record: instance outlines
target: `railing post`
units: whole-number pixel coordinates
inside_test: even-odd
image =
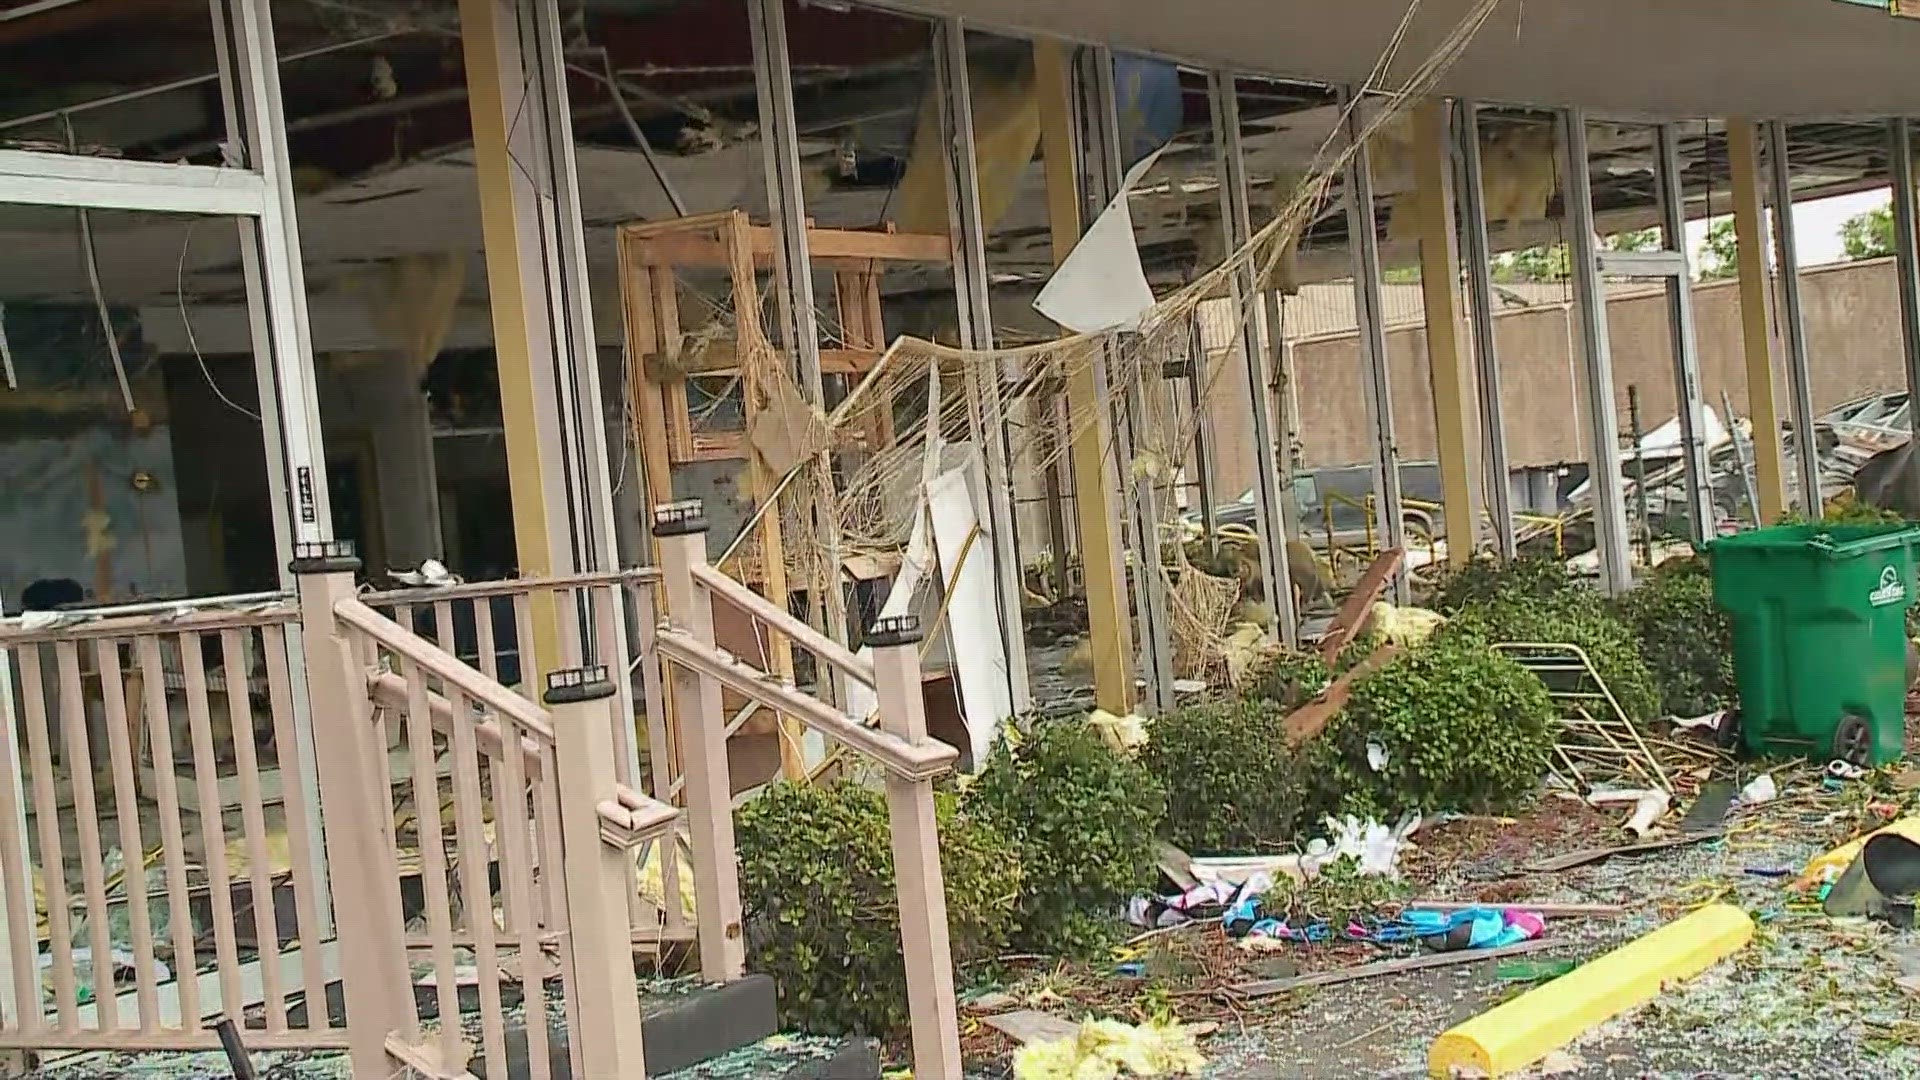
[[[672,704],[678,728],[692,851],[696,916],[703,978],[711,982],[730,982],[744,975],[744,944],[725,727],[720,685],[716,680],[676,665],[672,672]],[[692,566],[706,561],[707,527],[699,500],[656,506],[653,526],[667,595],[669,620],[704,646],[715,646],[711,600],[692,577]]]
[[[571,1033],[587,1077],[645,1077],[641,1021],[627,904],[634,883],[627,850],[603,841],[598,806],[616,795],[615,746],[608,720],[609,701],[618,700],[606,666],[557,670],[548,676],[544,701],[553,714],[569,939],[573,955],[573,984],[566,989],[576,1003],[580,1030]]]
[[[912,1029],[914,1075],[929,1080],[957,1080],[962,1075],[952,960],[932,780],[911,781],[889,774],[886,783]],[[871,647],[882,729],[918,746],[928,739],[921,682],[918,645],[923,636],[917,615],[878,618],[865,640]]]
[[[353,1075],[386,1076],[392,1071],[385,1048],[388,1034],[409,1028],[415,1015],[411,976],[406,957],[398,869],[378,816],[391,806],[391,794],[381,789],[372,753],[385,754],[385,747],[369,747],[370,726],[365,674],[335,619],[335,605],[355,595],[354,572],[361,566],[348,541],[297,542],[290,568],[296,579],[306,651],[306,675],[331,891],[354,907],[372,900],[361,917],[338,918],[336,926]],[[308,1009],[326,1008],[323,1002],[308,1002]]]

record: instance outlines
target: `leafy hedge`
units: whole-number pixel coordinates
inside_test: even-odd
[[[890,1035],[904,1030],[909,1019],[887,808],[882,794],[849,782],[821,785],[775,784],[737,812],[737,836],[750,965],[776,979],[783,1026],[814,1032]],[[956,965],[998,954],[1014,928],[1016,899],[1024,879],[1018,847],[999,830],[957,810],[956,799],[942,795],[937,808],[950,937]]]
[[[1257,661],[1242,696],[1249,700],[1269,702],[1283,710],[1291,711],[1324,692],[1334,675],[1328,666],[1317,654],[1276,649]]]
[[[1535,675],[1471,636],[1438,635],[1355,682],[1351,699],[1312,747],[1316,810],[1387,818],[1407,810],[1484,812],[1510,809],[1535,792],[1559,727],[1558,710]],[[1385,760],[1377,769],[1369,758],[1369,742],[1385,752]]]
[[[1016,843],[1028,872],[1018,895],[1016,945],[1028,951],[1067,956],[1088,956],[1111,944],[1117,916],[1131,896],[1155,883],[1155,838],[1166,809],[1166,796],[1153,774],[1138,762],[1115,753],[1083,720],[1062,720],[1009,724],[986,767],[967,792],[968,811],[999,828]]]
[[[1641,656],[1651,670],[1659,695],[1661,712],[1679,716],[1695,716],[1732,704],[1737,696],[1733,667],[1730,619],[1714,603],[1708,562],[1698,558],[1671,561],[1660,566],[1643,582],[1619,598],[1614,605],[1620,617],[1638,638]]]
[[[1140,760],[1167,791],[1166,839],[1193,854],[1245,853],[1290,845],[1300,827],[1303,796],[1302,771],[1298,756],[1286,749],[1280,726],[1290,707],[1258,697],[1183,707],[1156,720]]]
[[[1484,643],[1517,642],[1571,644],[1585,651],[1598,673],[1628,716],[1639,721],[1659,715],[1661,696],[1653,674],[1641,653],[1641,641],[1597,591],[1574,583],[1563,590],[1544,595],[1531,595],[1515,590],[1469,606],[1450,619],[1438,636],[1453,639],[1471,638]]]
[[[1527,598],[1551,599],[1579,587],[1569,574],[1563,560],[1549,553],[1523,555],[1506,564],[1491,555],[1478,555],[1465,566],[1449,571],[1440,580],[1427,607],[1451,617],[1469,607],[1497,601]]]

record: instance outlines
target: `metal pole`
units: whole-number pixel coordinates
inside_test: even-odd
[[[945,18],[934,26],[935,94],[946,156],[949,219],[961,347],[988,350],[994,343],[978,175],[964,25],[959,18]],[[976,437],[983,452],[1002,638],[1010,696],[1016,714],[1029,711],[1032,704],[1024,636],[1022,576],[1015,526],[1000,371],[974,365],[966,372]]]
[[[764,156],[766,185],[777,252],[775,279],[782,342],[790,352],[797,379],[807,399],[817,408],[825,403],[799,150],[799,136],[792,95],[792,82],[783,0],[749,0],[748,11],[761,122],[769,145]],[[814,525],[823,545],[829,580],[821,583],[826,632],[836,641],[848,642],[845,605],[840,583],[842,568],[838,523],[824,508],[816,508]],[[842,675],[834,670],[829,687],[834,701],[846,701]],[[831,461],[823,462],[822,474],[831,478]]]
[[[1218,502],[1214,488],[1217,465],[1210,425],[1206,419],[1208,403],[1206,397],[1209,367],[1202,325],[1196,317],[1191,323],[1187,344],[1187,361],[1181,366],[1186,393],[1185,397],[1194,433],[1193,446],[1194,478],[1203,531],[1209,552],[1217,551]]]
[[[1339,94],[1347,138],[1354,151],[1349,160],[1344,188],[1349,245],[1353,260],[1355,303],[1361,347],[1368,374],[1368,413],[1375,445],[1374,494],[1381,520],[1384,547],[1405,550],[1405,533],[1380,274],[1380,260],[1369,149],[1361,139],[1363,126],[1353,91],[1343,87]],[[1403,605],[1409,601],[1409,586],[1403,563],[1393,580],[1395,602]]]
[[[1649,496],[1647,489],[1644,436],[1638,384],[1629,384],[1627,388],[1629,416],[1629,433],[1634,452],[1635,489],[1637,517],[1637,534],[1641,544],[1643,564],[1649,568],[1653,567],[1653,551]]]
[[[1756,528],[1764,524],[1759,509],[1760,504],[1750,449],[1745,438],[1739,431],[1734,421],[1733,408],[1729,392],[1723,389],[1721,395],[1731,441],[1744,492],[1746,497],[1752,522]]]
[[[213,0],[212,7],[230,136],[265,182],[266,204],[260,219],[240,224],[242,259],[257,356],[259,403],[270,473],[281,584],[290,588],[295,584],[288,568],[300,543],[332,538],[333,531],[306,294],[269,0]],[[302,626],[288,627],[287,647],[295,737],[301,747],[295,795],[310,809],[308,842],[316,880],[328,881],[312,710],[309,698]],[[321,927],[330,930],[335,923],[331,897],[320,889],[316,906]]]
[[[1801,509],[1809,518],[1819,518],[1823,509],[1810,376],[1810,363],[1801,298],[1791,184],[1788,137],[1785,122],[1774,120],[1767,125],[1773,218],[1781,295],[1780,315],[1785,331],[1796,465]]]
[[[1462,258],[1467,267],[1467,295],[1472,322],[1487,494],[1487,507],[1501,559],[1512,560],[1517,554],[1517,541],[1513,522],[1511,483],[1504,427],[1497,331],[1494,320],[1490,246],[1485,206],[1477,104],[1459,100],[1455,110],[1460,228],[1463,238]]]
[[[1585,358],[1589,437],[1590,482],[1602,585],[1608,593],[1619,594],[1631,587],[1633,579],[1623,497],[1618,426],[1604,291],[1599,272],[1597,243],[1594,228],[1585,114],[1577,108],[1559,113],[1563,152],[1562,193]]]
[[[1920,409],[1912,404],[1920,401],[1920,238],[1916,234],[1916,197],[1911,124],[1909,119],[1902,117],[1889,121],[1889,134],[1895,250],[1910,415],[1920,417]]]
[[[1292,499],[1288,449],[1275,439],[1267,359],[1270,354],[1270,333],[1278,333],[1277,325],[1268,321],[1263,286],[1251,266],[1244,266],[1233,276],[1233,302],[1240,317],[1241,337],[1237,351],[1243,362],[1252,417],[1256,469],[1255,514],[1263,587],[1282,641],[1290,648],[1297,648],[1299,628],[1289,562],[1286,506]],[[1211,71],[1208,75],[1226,250],[1235,252],[1249,241],[1253,232],[1235,77],[1230,71]]]
[[[1159,492],[1150,478],[1140,477],[1131,484],[1130,513],[1136,597],[1135,604],[1145,686],[1144,704],[1157,713],[1169,711],[1175,706],[1166,582],[1160,559]],[[1079,56],[1080,115],[1086,201],[1092,222],[1118,192],[1125,166],[1120,142],[1112,54],[1106,47],[1088,47]],[[1111,462],[1121,490],[1128,490],[1121,461],[1131,459],[1137,433],[1144,425],[1145,382],[1162,376],[1157,369],[1140,371],[1133,386],[1123,388]]]
[[[1709,450],[1701,427],[1705,409],[1701,381],[1691,273],[1685,233],[1686,217],[1674,126],[1665,124],[1656,127],[1656,179],[1659,190],[1665,244],[1680,259],[1678,274],[1666,279],[1675,374],[1675,389],[1685,477],[1690,537],[1697,547],[1713,537],[1716,529]],[[1734,418],[1729,414],[1725,419],[1730,428]]]

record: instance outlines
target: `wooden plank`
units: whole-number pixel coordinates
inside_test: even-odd
[[[948,264],[951,260],[951,243],[945,235],[868,231],[811,227],[807,231],[812,264],[829,269],[859,271],[874,261]],[[729,241],[723,237],[694,232],[633,237],[632,255],[642,266],[665,268],[726,268],[733,260]],[[772,266],[776,256],[775,239],[772,228],[762,225],[747,225],[746,234],[751,262],[755,268]]]
[[[1076,1038],[1082,1025],[1051,1014],[1031,1009],[1022,1010],[980,1018],[980,1022],[1002,1032],[1020,1044]]]
[[[179,1006],[182,1016],[200,1017],[199,980],[189,976],[198,969],[192,920],[181,915],[190,911],[186,852],[172,742],[171,725],[166,701],[159,638],[146,634],[136,640],[136,654],[141,670],[151,756],[156,781],[154,794],[159,812],[169,918],[168,923],[173,946],[172,968],[178,977]]]
[[[325,1001],[325,978],[319,946],[322,939],[317,890],[325,885],[313,879],[314,858],[309,843],[308,805],[302,797],[282,801],[288,839],[301,965],[301,980],[307,1003]],[[270,628],[262,633],[277,758],[281,776],[299,776],[301,744],[294,723],[291,682],[284,629]],[[308,1026],[315,1031],[329,1028],[327,1009],[307,1009]]]
[[[106,639],[95,640],[95,665],[100,681],[120,847],[123,854],[123,890],[128,913],[129,934],[136,988],[135,999],[139,1030],[150,1034],[159,1031],[159,1012],[156,981],[153,970],[156,960],[144,860],[145,847],[140,825],[133,736],[129,721],[126,695],[130,687],[122,676],[118,642]]]
[[[1528,865],[1524,868],[1527,873],[1552,873],[1575,868],[1614,857],[1649,854],[1724,836],[1723,830],[1714,830],[1634,844],[1582,849]]]
[[[99,1025],[109,1031],[120,1027],[114,992],[112,945],[98,813],[94,788],[94,770],[84,707],[77,646],[71,641],[55,642],[66,768],[73,791],[73,814],[77,828],[80,865],[88,920],[91,980],[98,1005]],[[125,870],[130,887],[139,885],[140,852],[123,852]]]
[[[1321,639],[1320,652],[1323,659],[1330,665],[1359,634],[1373,603],[1377,601],[1404,561],[1404,551],[1396,547],[1379,553],[1338,610],[1335,618]]]
[[[1237,984],[1226,988],[1223,995],[1237,1000],[1250,1000],[1307,988],[1334,985],[1366,979],[1523,955],[1569,945],[1566,941],[1538,939],[1509,946],[1487,949],[1471,949],[1377,962],[1293,977]]]
[[[225,829],[220,808],[217,759],[214,745],[205,675],[205,660],[199,632],[187,632],[178,637],[187,687],[187,703],[197,799],[200,810],[197,821],[202,842],[202,864],[208,883],[223,1013],[237,1013],[240,1009],[239,961],[229,872],[226,857]]]
[[[455,829],[466,932],[471,936],[479,979],[483,1048],[489,1076],[508,1076],[504,1024],[498,974],[499,966],[490,879],[491,860],[484,831],[479,762],[468,700],[455,689],[448,690],[453,716],[450,740],[452,751],[452,782],[455,804]]]
[[[543,981],[539,976],[543,953],[533,888],[533,861],[530,846],[531,821],[527,803],[527,779],[523,760],[519,754],[507,754],[493,759],[495,820],[501,848],[501,871],[506,929],[517,936],[519,966],[526,1016],[546,1016],[546,999]],[[534,1080],[550,1080],[546,1024],[526,1024],[529,1065]],[[514,731],[509,720],[502,718],[503,730]]]
[[[254,917],[255,947],[261,956],[274,957],[280,952],[273,869],[269,855],[265,811],[249,695],[229,693],[228,697],[235,752],[237,778],[240,786],[242,826],[249,864],[250,899]],[[287,1031],[286,996],[277,962],[261,964],[265,1020],[268,1032]],[[228,630],[221,634],[222,664],[231,687],[246,675],[244,642],[239,631]],[[237,1008],[231,1000],[223,1004],[230,1014]],[[295,865],[289,868],[296,872],[301,868]]]
[[[399,658],[408,689],[407,728],[412,779],[411,785],[428,929],[433,945],[432,955],[440,1017],[451,1018],[460,1015],[447,870],[433,734],[424,670],[409,658]],[[467,1051],[458,1023],[443,1023],[439,1037],[444,1060],[465,1064]]]
[[[1386,643],[1337,678],[1316,698],[1287,716],[1282,723],[1284,737],[1289,746],[1298,746],[1318,736],[1349,700],[1353,685],[1361,678],[1382,667],[1399,654],[1398,646]]]
[[[5,1016],[3,1025],[32,1038],[45,1024],[38,968],[37,932],[37,909],[31,887],[31,868],[23,820],[15,811],[25,803],[20,781],[24,775],[18,742],[18,727],[11,713],[0,717],[5,729],[0,731],[0,889],[5,889],[7,918],[16,926],[25,925],[29,932],[10,931],[6,934],[12,987],[18,1015]],[[0,661],[0,679],[8,678],[8,664]],[[6,686],[0,684],[0,696],[11,702]]]
[[[56,1009],[59,1029],[67,1033],[78,1029],[76,975],[71,943],[72,931],[60,826],[60,814],[53,781],[45,693],[38,645],[17,651],[30,761],[34,816],[40,842],[39,861],[48,919]]]
[[[1626,905],[1590,903],[1556,903],[1452,901],[1415,900],[1407,903],[1405,909],[1447,912],[1481,909],[1500,911],[1520,911],[1534,913],[1546,918],[1618,917],[1626,915],[1630,910]]]

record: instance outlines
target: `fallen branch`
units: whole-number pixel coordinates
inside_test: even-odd
[[[1410,901],[1404,906],[1409,909],[1450,912],[1474,909],[1483,909],[1497,911],[1524,911],[1538,914],[1545,918],[1614,917],[1625,915],[1629,910],[1625,905],[1571,903],[1565,904],[1513,902],[1489,903],[1462,901]]]
[[[1223,989],[1222,994],[1235,999],[1246,1000],[1276,995],[1298,989],[1334,985],[1371,978],[1522,955],[1568,944],[1563,941],[1537,939],[1510,946],[1488,949],[1472,949],[1371,963],[1319,973],[1233,985]]]

